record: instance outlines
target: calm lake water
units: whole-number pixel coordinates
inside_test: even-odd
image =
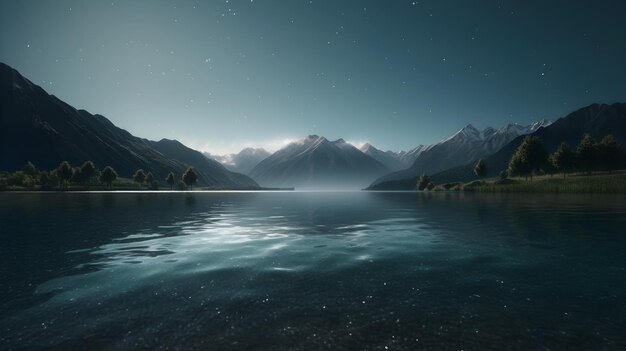
[[[495,349],[544,350],[626,350],[626,198],[622,196],[560,195],[490,195],[351,192],[305,193],[293,192],[197,193],[55,194],[0,194],[0,344],[2,349],[213,349],[217,350],[284,349],[480,350]]]

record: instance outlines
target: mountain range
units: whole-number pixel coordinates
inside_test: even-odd
[[[397,155],[398,159],[406,166],[402,169],[408,168],[419,156],[424,148],[428,146],[429,145],[423,145],[421,144],[416,147],[408,151],[401,151],[397,153]]]
[[[571,149],[575,148],[585,133],[599,140],[608,134],[612,134],[622,146],[626,143],[626,103],[615,103],[610,105],[606,104],[594,104],[580,109],[565,116],[546,126],[536,127],[531,134],[540,138],[548,152],[554,152],[561,142],[565,142]],[[500,171],[507,169],[508,162],[515,151],[523,141],[525,135],[520,135],[484,159],[487,166],[487,177],[496,177]],[[473,170],[477,158],[468,158],[464,164],[431,174],[431,179],[436,183],[476,180]],[[420,173],[404,172],[403,176],[392,179],[380,180],[372,184],[368,189],[373,190],[405,190],[414,189]]]
[[[231,171],[247,174],[258,164],[263,160],[272,154],[262,148],[245,148],[238,153],[234,153],[225,155],[215,155],[204,151],[204,155],[209,158],[219,162]]]
[[[509,124],[498,129],[490,128],[480,130],[468,124],[457,132],[435,144],[418,146],[406,152],[382,151],[367,143],[359,149],[341,139],[332,141],[320,136],[312,135],[290,144],[272,154],[262,149],[247,148],[236,154],[217,156],[193,150],[175,140],[163,139],[155,141],[137,137],[115,125],[103,116],[76,109],[37,86],[10,67],[0,62],[0,170],[11,171],[21,169],[29,160],[42,169],[52,169],[65,159],[75,166],[91,159],[99,169],[110,164],[123,177],[130,177],[139,167],[154,174],[156,179],[162,181],[169,172],[173,172],[179,177],[189,165],[195,168],[199,185],[213,188],[246,189],[259,188],[259,184],[270,187],[294,187],[300,189],[358,189],[368,186],[374,190],[394,190],[413,189],[419,175],[426,172],[436,182],[466,181],[474,179],[473,166],[478,159],[485,159],[489,176],[494,176],[507,167],[508,160],[527,134],[539,136],[550,153],[563,141],[574,148],[585,132],[598,139],[612,133],[621,144],[626,143],[626,104],[594,104],[578,110],[552,123],[544,120],[527,125]]]
[[[400,153],[389,150],[387,151],[383,151],[376,148],[372,145],[366,142],[359,150],[378,161],[387,167],[389,170],[394,171],[400,170],[409,167],[405,160],[400,157]]]
[[[53,169],[64,159],[76,166],[89,159],[100,168],[110,165],[123,177],[130,177],[136,169],[142,168],[147,172],[152,172],[157,180],[163,180],[169,172],[174,172],[179,179],[182,173],[188,166],[193,166],[198,174],[198,184],[215,188],[257,188],[258,184],[247,176],[229,171],[218,162],[208,159],[198,151],[189,148],[177,141],[164,139],[156,141],[139,138],[116,126],[103,116],[76,109],[52,95],[22,76],[19,72],[0,62],[0,170],[11,171],[21,169],[26,162],[30,161],[42,169]]]
[[[378,177],[390,171],[386,166],[342,139],[331,141],[316,135],[310,135],[303,139],[289,144],[263,160],[251,170],[250,176],[264,186],[275,187],[294,187],[298,189],[360,189],[366,186]]]
[[[406,169],[388,174],[373,182],[370,188],[377,189],[381,183],[383,188],[400,180],[414,178],[421,174],[433,174],[447,169],[466,164],[470,160],[476,160],[487,157],[492,154],[517,137],[532,133],[540,128],[550,125],[550,121],[544,120],[524,126],[517,124],[509,124],[498,129],[489,127],[483,130],[479,130],[470,124],[467,125],[451,136],[435,144],[425,146],[421,145],[411,151],[414,158],[413,163]]]
[[[599,141],[605,136],[611,133],[621,145],[626,145],[626,103],[615,103],[613,104],[593,104],[575,111],[544,128],[541,128],[531,134],[540,138],[549,153],[554,152],[561,142],[565,142],[573,151],[584,135],[588,134]],[[487,166],[487,177],[496,177],[500,171],[507,169],[508,162],[515,151],[523,141],[524,135],[515,139],[484,160]],[[437,182],[464,181],[475,179],[473,172],[474,163],[470,162],[462,166],[453,168],[435,174],[431,177]]]

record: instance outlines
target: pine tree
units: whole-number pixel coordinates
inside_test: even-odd
[[[182,179],[183,183],[192,189],[197,180],[197,176],[193,168],[194,167],[189,167],[184,173]]]

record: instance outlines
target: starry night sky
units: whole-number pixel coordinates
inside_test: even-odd
[[[153,139],[175,138],[195,148],[217,153],[237,151],[240,147],[255,145],[275,148],[282,142],[314,133],[359,142],[368,141],[381,148],[404,149],[441,140],[470,122],[480,128],[514,122],[524,123],[543,118],[554,119],[590,103],[626,101],[626,1],[544,0],[514,1],[445,1],[233,0],[223,1],[20,1],[0,1],[0,59],[66,102],[104,116],[136,135]]]

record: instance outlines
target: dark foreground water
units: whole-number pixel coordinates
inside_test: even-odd
[[[266,193],[0,194],[0,349],[109,350],[116,349],[313,350],[317,349],[554,350],[625,350],[626,342],[626,198],[618,196],[494,195],[389,193]]]

